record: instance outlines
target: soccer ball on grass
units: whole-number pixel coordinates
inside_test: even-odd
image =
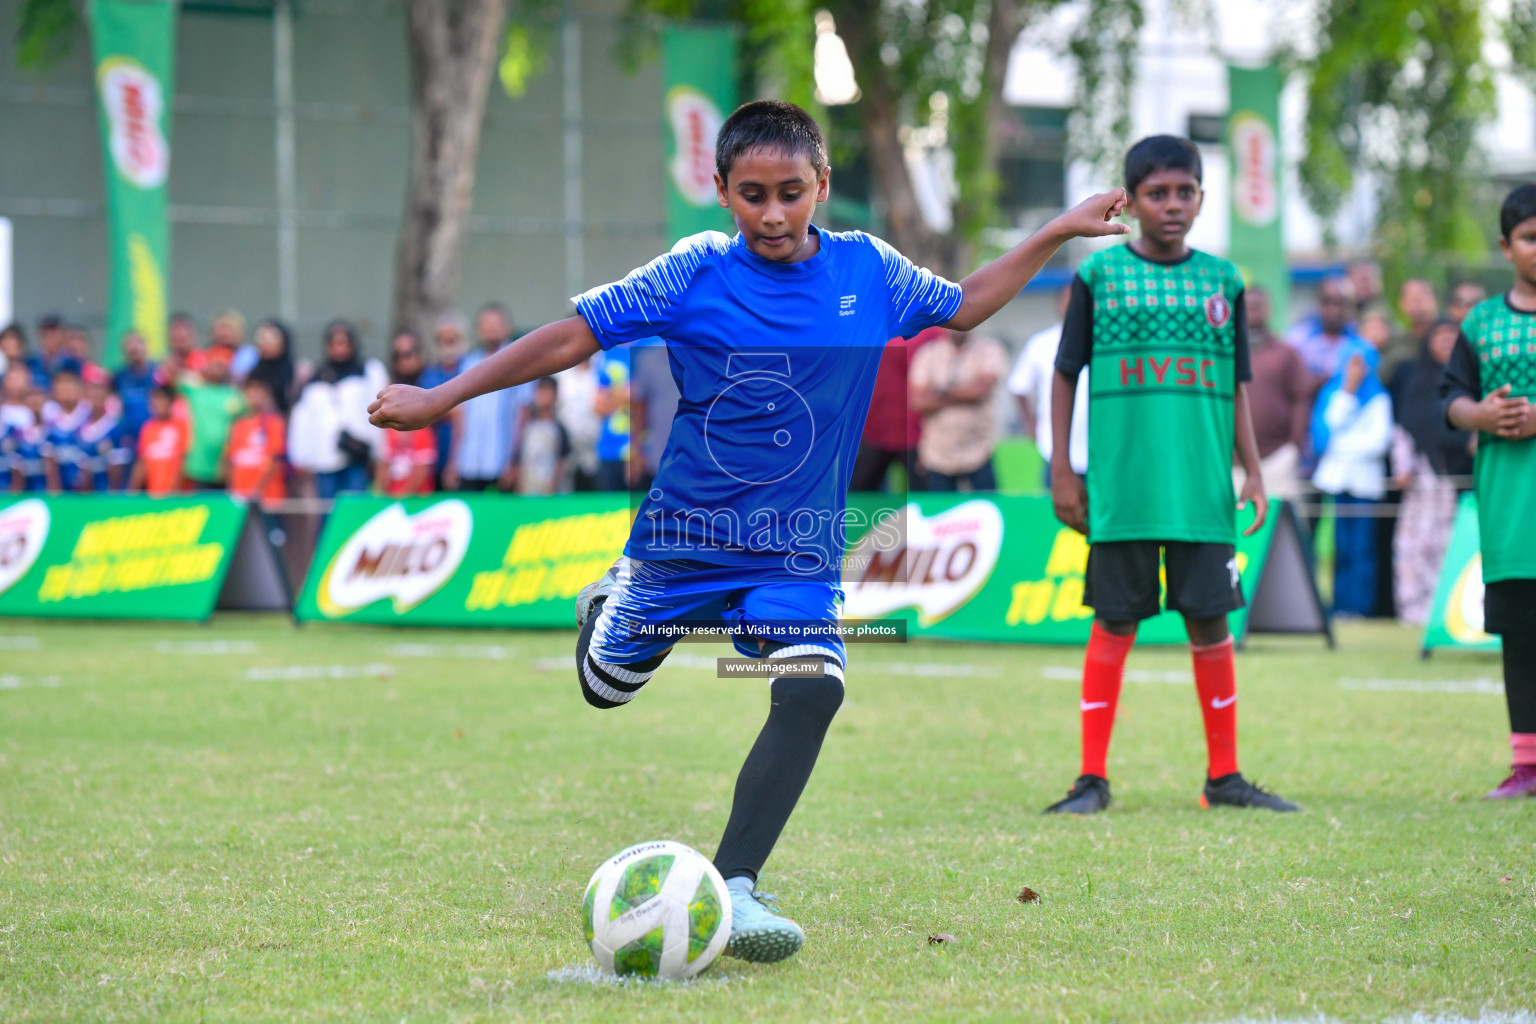
[[[634,845],[614,855],[596,870],[587,887],[583,905],[584,934],[601,968],[616,974],[675,979],[691,978],[709,966],[722,951],[731,933],[731,904],[724,880],[711,862],[691,847],[672,841],[654,841]]]

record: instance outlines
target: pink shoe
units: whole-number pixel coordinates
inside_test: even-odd
[[[1485,799],[1511,799],[1523,797],[1536,796],[1536,764],[1513,765],[1512,774],[1495,789],[1485,794]]]

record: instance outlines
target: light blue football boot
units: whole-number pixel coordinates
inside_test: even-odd
[[[750,877],[738,876],[727,880],[732,909],[732,933],[725,950],[726,955],[757,963],[770,963],[787,959],[800,949],[805,939],[804,932],[794,921],[780,915],[770,904],[776,904],[776,897],[755,890],[755,884]]]
[[[599,580],[585,586],[579,593],[575,602],[575,615],[578,630],[583,628],[590,617],[595,606],[610,596],[618,577],[619,563],[616,561]]]

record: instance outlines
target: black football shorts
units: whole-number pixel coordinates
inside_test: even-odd
[[[1235,548],[1232,544],[1141,540],[1092,543],[1086,569],[1084,604],[1093,608],[1100,619],[1111,622],[1137,622],[1158,615],[1161,609],[1160,555],[1166,566],[1166,608],[1193,618],[1210,618],[1242,608],[1246,604],[1242,591]]]
[[[1485,589],[1485,632],[1492,634],[1536,634],[1536,579],[1518,578],[1487,583]]]

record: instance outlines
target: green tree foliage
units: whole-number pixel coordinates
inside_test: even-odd
[[[1482,0],[1319,0],[1317,56],[1304,65],[1310,74],[1305,149],[1300,178],[1307,201],[1325,220],[1335,213],[1363,170],[1372,172],[1380,182],[1377,246],[1391,273],[1431,259],[1459,258],[1480,259],[1486,252],[1486,240],[1474,212],[1480,160],[1475,131],[1495,113],[1492,70],[1484,59],[1485,16]]]
[[[83,20],[73,0],[24,0],[20,12],[15,51],[17,66],[28,71],[45,71],[69,55],[82,28]]]

